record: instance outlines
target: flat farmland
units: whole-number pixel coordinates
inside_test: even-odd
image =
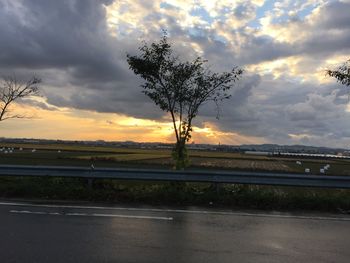
[[[193,165],[204,167],[222,168],[231,169],[253,170],[270,171],[275,171],[292,172],[292,169],[288,165],[281,161],[258,160],[252,160],[228,158],[227,159],[207,158],[203,158],[195,157],[191,160]]]
[[[122,148],[95,146],[97,147],[69,144],[8,144],[0,144],[0,148],[4,148],[0,153],[0,164],[37,165],[88,166],[92,164],[96,167],[119,167],[142,168],[155,168],[172,169],[173,163],[170,150],[162,149],[144,149]],[[269,156],[256,156],[239,153],[216,152],[202,151],[189,151],[191,165],[188,169],[203,169],[256,171],[275,172],[298,173],[304,173],[305,168],[309,168],[312,174],[320,174],[320,169],[329,164],[330,166],[325,175],[350,175],[350,161],[346,160],[330,159],[314,159],[292,158]],[[11,154],[8,148],[15,148]],[[297,164],[297,160],[301,162],[301,165]]]

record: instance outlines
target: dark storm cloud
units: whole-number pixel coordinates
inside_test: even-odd
[[[326,4],[321,9],[315,20],[306,22],[301,20],[293,21],[292,20],[285,24],[287,28],[291,24],[296,24],[301,33],[307,32],[306,38],[290,46],[291,54],[296,55],[302,55],[324,58],[330,55],[339,54],[346,54],[350,52],[350,7],[350,2],[345,2],[335,1]]]
[[[1,23],[0,32],[2,39],[0,43],[0,47],[2,51],[0,62],[2,66],[34,67],[36,68],[80,66],[106,64],[118,68],[111,60],[105,41],[107,34],[104,19],[104,11],[102,5],[102,1],[47,1],[43,0],[33,1],[27,0],[15,5],[16,1],[8,1],[7,7],[0,10]]]
[[[251,95],[247,97],[247,103],[241,107],[237,107],[233,104],[226,107],[224,116],[220,120],[210,119],[220,127],[226,131],[235,130],[247,135],[256,136],[260,137],[263,133],[263,137],[275,142],[282,143],[297,143],[297,141],[288,135],[293,134],[297,135],[304,134],[315,136],[308,139],[309,144],[328,145],[340,144],[343,137],[341,131],[350,130],[350,125],[348,121],[350,114],[346,112],[346,106],[348,101],[344,101],[342,93],[343,89],[340,85],[323,85],[316,91],[310,92],[310,89],[315,88],[310,84],[294,84],[294,89],[297,94],[293,96],[289,96],[290,88],[282,89],[280,88],[284,81],[277,79],[273,82],[267,81],[263,78],[258,86],[251,89]],[[267,89],[275,90],[275,92],[264,97],[259,89]],[[241,120],[237,117],[242,112],[245,120]],[[305,96],[304,88],[309,91]],[[336,137],[339,141],[337,142],[333,141]],[[331,94],[328,89],[333,89]],[[330,135],[332,140],[328,140]]]
[[[313,35],[299,46],[300,53],[306,54],[310,56],[311,55],[318,57],[331,55],[336,53],[341,54],[346,53],[350,51],[350,28],[340,32],[336,32],[322,31]],[[350,5],[349,10],[350,12]],[[350,18],[349,21],[350,24]]]
[[[325,7],[327,8],[322,9],[320,17],[318,22],[321,27],[328,29],[349,29],[349,25],[350,19],[349,14],[350,2],[345,2],[333,1],[335,2],[331,2]]]
[[[106,24],[105,10],[102,4],[107,4],[111,1],[80,0],[68,1],[26,0],[15,4],[10,1],[3,2],[0,11],[0,66],[1,72],[36,71],[46,83],[47,69],[57,70],[57,75],[64,71],[63,76],[53,81],[54,77],[50,79],[49,85],[62,87],[55,92],[47,89],[43,91],[51,104],[58,106],[73,107],[81,109],[87,109],[105,112],[117,112],[137,116],[152,117],[155,111],[146,109],[153,108],[151,104],[139,90],[139,82],[128,69],[125,62],[128,43],[120,43],[114,40],[109,34]],[[138,115],[136,109],[143,109]],[[161,114],[155,114],[156,118]]]
[[[264,61],[272,61],[272,60],[293,55],[295,55],[295,51],[292,45],[287,43],[280,43],[273,40],[272,38],[264,36],[259,37],[249,37],[250,39],[242,48],[250,52],[244,52],[236,57],[245,64],[253,64],[258,63]]]

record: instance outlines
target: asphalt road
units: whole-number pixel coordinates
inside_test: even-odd
[[[215,210],[201,211],[195,209],[189,210],[173,210],[144,208],[99,207],[23,204],[1,202],[0,207],[0,262],[65,262],[178,262],[255,262],[318,262],[350,262],[350,217],[342,217],[338,215],[293,215],[273,213],[219,212]]]

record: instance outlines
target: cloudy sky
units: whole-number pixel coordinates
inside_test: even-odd
[[[262,143],[297,144],[350,147],[350,119],[349,90],[325,75],[325,69],[338,67],[350,57],[350,0],[271,1],[267,0],[235,1],[224,0],[212,1],[192,0],[129,0],[110,1],[94,0],[0,0],[0,76],[14,75],[23,80],[35,74],[43,79],[40,98],[23,101],[12,110],[30,113],[34,118],[27,120],[10,120],[0,123],[0,137],[15,137],[63,139],[158,141],[169,142],[174,140],[169,118],[160,111],[141,91],[140,85],[142,81],[129,70],[126,61],[126,53],[136,54],[142,39],[149,43],[159,39],[163,28],[168,31],[170,40],[181,59],[189,60],[198,55],[208,60],[213,71],[227,71],[236,65],[245,68],[243,79],[232,91],[232,98],[223,104],[221,118],[217,121],[215,107],[209,105],[202,108],[195,124],[193,139],[196,143],[233,144]]]

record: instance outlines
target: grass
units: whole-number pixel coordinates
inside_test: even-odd
[[[238,185],[224,185],[217,191],[212,184],[202,183],[178,183],[96,180],[91,188],[84,179],[64,178],[52,178],[0,177],[0,197],[24,197],[50,199],[83,200],[121,202],[137,202],[153,204],[198,205],[208,206],[212,203],[217,206],[248,208],[277,209],[300,209],[334,211],[345,211],[350,210],[350,190],[337,190],[270,186]],[[11,154],[0,153],[0,164],[46,165],[83,166],[88,167],[93,163],[95,167],[159,168],[172,169],[173,164],[171,159],[169,150],[131,149],[107,147],[96,147],[76,145],[45,144],[2,144],[0,147],[13,147],[17,149]],[[319,169],[327,164],[332,165],[326,175],[350,175],[350,164],[349,160],[319,159],[306,159],[247,155],[236,153],[190,151],[191,169],[203,168],[210,169],[240,170],[272,172],[288,172],[303,173],[306,167],[310,168],[314,174],[319,173]],[[297,160],[302,161],[302,165],[296,165]],[[20,152],[18,148],[24,148]],[[37,152],[31,152],[35,148]]]
[[[0,164],[53,165],[85,166],[89,166],[93,163],[95,167],[130,167],[139,168],[146,167],[172,169],[173,165],[170,150],[158,149],[141,149],[119,148],[97,146],[97,147],[79,145],[53,144],[2,144],[0,147],[16,147],[15,153],[7,154],[0,152]],[[327,164],[331,165],[330,169],[326,172],[326,175],[350,175],[350,160],[292,158],[269,156],[256,156],[239,153],[214,152],[204,151],[190,151],[191,169],[201,168],[214,169],[237,170],[294,173],[304,173],[306,167],[310,169],[312,174],[320,174],[320,168],[322,168]],[[297,160],[302,161],[302,165],[295,164]],[[37,151],[33,153],[31,149],[36,149]],[[20,152],[18,148],[24,148]]]
[[[136,153],[132,154],[114,154],[88,155],[78,156],[74,157],[75,159],[82,160],[99,161],[97,160],[110,161],[114,161],[114,162],[118,161],[122,162],[129,161],[136,161],[147,160],[156,159],[169,158],[169,154],[157,154],[139,153]]]
[[[5,198],[30,198],[72,200],[105,201],[117,203],[145,203],[155,205],[180,205],[184,206],[188,205],[224,207],[233,209],[238,208],[263,209],[292,210],[306,210],[329,211],[335,212],[344,211],[350,211],[350,190],[344,190],[265,186],[239,185],[230,185],[224,184],[217,190],[211,184],[205,183],[178,183],[98,180],[94,181],[92,188],[88,186],[87,181],[83,179],[65,178],[52,178],[2,177],[0,180],[0,197]]]
[[[122,148],[111,147],[99,146],[88,146],[73,144],[43,144],[21,143],[0,143],[0,147],[7,147],[22,148],[25,150],[30,150],[34,149],[39,150],[48,150],[55,151],[60,150],[63,152],[67,151],[70,152],[82,152],[103,153],[131,153],[129,154],[136,153],[167,153],[171,154],[169,150],[156,150],[144,149]]]
[[[99,146],[95,147],[81,145],[49,144],[2,144],[0,147],[13,147],[17,149],[11,154],[5,154],[0,151],[0,164],[50,165],[81,166],[89,166],[93,163],[95,167],[127,167],[172,169],[173,165],[170,151],[162,149],[137,149],[106,147]],[[327,164],[331,165],[330,169],[326,171],[326,175],[350,175],[350,161],[346,160],[326,159],[291,158],[271,156],[256,156],[239,153],[212,152],[198,151],[190,151],[191,169],[217,169],[272,172],[297,173],[304,173],[306,167],[310,169],[312,174],[320,174],[320,168],[322,168]],[[302,165],[295,164],[297,160],[302,161]],[[20,152],[18,148],[24,148]],[[36,152],[31,151],[36,148]]]

